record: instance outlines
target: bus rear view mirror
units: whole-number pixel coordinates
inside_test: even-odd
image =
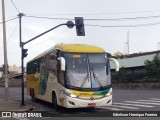
[[[63,57],[59,57],[58,59],[60,62],[61,70],[64,71],[65,71],[65,59]]]
[[[115,71],[119,71],[120,66],[118,61],[117,60],[113,58],[109,58],[110,61],[114,61],[113,62],[115,65]]]

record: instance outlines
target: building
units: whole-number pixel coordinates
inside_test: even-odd
[[[9,65],[8,72],[9,70],[9,77],[19,73],[21,73],[21,67],[19,67],[15,65]],[[0,77],[4,76],[3,75],[3,71],[0,72]],[[3,66],[3,65],[2,64],[2,66]]]
[[[144,67],[145,65],[145,61],[147,60],[152,61],[155,55],[160,53],[160,51],[151,51],[153,52],[139,53],[131,54],[119,59],[116,59],[119,61],[120,65],[120,67],[121,71],[117,73],[115,72],[114,71],[115,66],[114,65],[111,61],[110,63],[112,72],[112,79],[114,80],[119,79],[124,80],[131,81],[135,82],[133,81],[144,78],[146,76],[146,72]],[[121,78],[118,78],[117,79],[118,73]]]

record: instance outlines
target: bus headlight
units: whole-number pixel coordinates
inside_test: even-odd
[[[109,97],[110,96],[112,95],[112,92],[108,92],[105,96]]]
[[[63,89],[63,93],[68,96],[73,98],[77,97],[77,96],[73,94],[69,91],[64,91]]]
[[[72,98],[78,97],[76,95],[72,94],[70,94],[70,97],[74,97]]]

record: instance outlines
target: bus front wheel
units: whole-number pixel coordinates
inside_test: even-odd
[[[54,91],[52,94],[52,102],[54,106],[56,111],[59,111],[60,109],[60,107],[57,103],[57,97]]]

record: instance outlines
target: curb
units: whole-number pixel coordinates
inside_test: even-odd
[[[19,111],[28,112],[34,110],[35,108],[33,105],[27,104],[25,106],[21,106],[19,102],[19,101],[14,100],[10,99],[11,100],[7,102],[3,100],[5,99],[1,98],[0,99],[1,106],[0,107],[3,109],[0,109],[0,111],[14,111],[21,112]],[[13,104],[16,104],[12,106],[11,107],[9,106]],[[7,105],[8,103],[9,105]]]

